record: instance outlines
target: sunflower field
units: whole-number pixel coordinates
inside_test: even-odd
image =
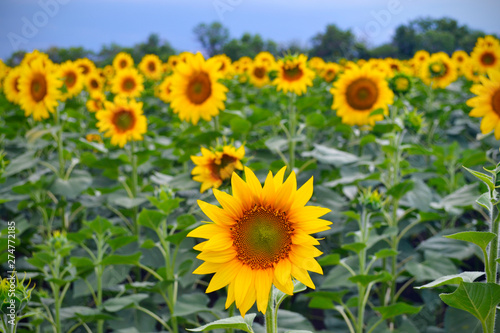
[[[39,50],[26,54],[19,66],[9,67],[0,61],[0,221],[1,238],[0,331],[5,332],[67,333],[228,332],[311,332],[366,333],[399,332],[454,333],[495,332],[496,307],[500,302],[498,271],[500,159],[500,41],[491,36],[478,38],[474,51],[449,54],[419,51],[410,59],[344,59],[336,64],[302,54],[288,54],[277,58],[267,52],[233,61],[223,54],[206,59],[201,53],[180,53],[163,61],[155,54],[146,55],[137,65],[129,53],[118,52],[111,65],[100,68],[87,58],[57,64]]]

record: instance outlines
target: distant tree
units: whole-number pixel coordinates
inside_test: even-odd
[[[478,37],[485,36],[484,32],[472,30],[466,25],[461,25],[454,19],[445,17],[440,19],[424,18],[419,18],[411,21],[407,24],[398,26],[392,41],[393,45],[397,47],[399,57],[406,58],[412,57],[415,52],[422,49],[432,52],[444,51],[449,54],[458,49],[462,49],[467,52],[471,52]]]
[[[54,46],[45,51],[48,55],[51,60],[56,63],[61,63],[69,60],[73,60],[86,57],[88,58],[92,58],[94,54],[91,50],[87,50],[82,47],[59,48]]]
[[[26,51],[20,50],[19,51],[15,51],[6,61],[5,63],[9,66],[14,67],[19,65],[23,59],[26,53]]]
[[[202,23],[196,26],[193,30],[197,40],[201,45],[206,52],[208,56],[212,56],[217,54],[221,54],[224,46],[229,40],[229,30],[220,23],[218,22],[214,22],[209,25]]]
[[[339,28],[335,24],[331,24],[326,27],[326,31],[323,33],[319,33],[311,39],[312,47],[310,51],[310,56],[317,56],[327,60],[337,60],[340,58],[353,58],[357,56],[355,47],[356,41],[354,34],[349,30],[345,31]]]
[[[398,48],[391,43],[387,43],[382,45],[381,45],[370,50],[369,53],[369,58],[385,58],[389,57],[396,58],[398,55]]]
[[[300,43],[300,41],[296,40],[292,40],[291,42],[285,43],[280,44],[279,49],[279,55],[284,55],[289,53],[294,54],[305,53],[303,54],[309,53],[309,50]]]
[[[175,50],[168,41],[161,41],[158,34],[150,34],[146,42],[137,44],[133,48],[132,55],[135,61],[139,62],[145,55],[150,54],[155,54],[163,61],[167,61],[169,56],[175,54],[176,52]]]
[[[222,49],[222,52],[232,59],[233,61],[238,59],[244,56],[255,57],[258,53],[263,51],[267,51],[276,56],[279,52],[277,43],[271,40],[264,40],[259,34],[251,35],[250,33],[246,33],[239,39],[232,39],[227,43],[226,43]]]

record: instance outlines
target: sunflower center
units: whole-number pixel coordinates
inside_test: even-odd
[[[281,260],[287,258],[291,248],[291,237],[294,231],[287,219],[285,213],[280,212],[264,206],[255,205],[253,208],[245,212],[242,217],[232,229],[233,244],[236,248],[237,254],[237,258],[243,263],[250,266],[253,269],[266,269],[272,267]]]
[[[500,88],[496,90],[496,91],[492,97],[491,103],[492,107],[492,108],[496,114],[500,116]]]
[[[98,83],[94,78],[93,81],[92,79],[90,83],[91,87],[91,88],[96,89],[100,86],[99,85]]]
[[[153,62],[149,62],[148,65],[148,69],[150,72],[154,72],[156,69],[155,63]]]
[[[439,62],[434,62],[436,63],[432,63],[429,68],[432,76],[442,76],[445,72],[445,68],[443,63]]]
[[[82,64],[81,66],[80,64],[80,68],[82,68],[82,72],[85,76],[88,72],[89,74],[90,68],[90,67],[86,65]]]
[[[493,53],[489,52],[485,52],[481,57],[481,63],[485,65],[493,65],[495,62],[495,57]]]
[[[229,179],[236,168],[234,164],[238,159],[235,157],[224,153],[220,159],[220,163],[219,164],[215,163],[212,165],[212,174],[214,178],[218,178],[222,180]]]
[[[376,83],[371,80],[367,78],[361,78],[354,81],[347,87],[346,94],[346,98],[348,103],[353,109],[360,110],[367,110],[371,109],[376,102],[378,98],[378,89]]]
[[[43,100],[47,93],[47,83],[45,78],[44,75],[40,74],[36,74],[33,79],[31,83],[31,94],[35,102],[39,102]]]
[[[189,100],[194,104],[198,105],[203,103],[211,96],[212,92],[212,87],[209,75],[204,72],[200,72],[194,75],[190,80],[189,84],[188,84],[186,93]]]
[[[266,71],[264,67],[255,67],[255,68],[253,72],[254,76],[260,79],[264,78]]]
[[[119,63],[120,68],[122,68],[122,69],[126,67],[127,67],[127,61],[125,60],[121,60]]]
[[[294,81],[298,80],[303,76],[303,72],[302,69],[300,69],[298,65],[293,65],[295,66],[290,66],[283,69],[283,78],[288,81]]]
[[[74,72],[68,72],[64,78],[64,81],[67,88],[70,88],[74,86],[76,82],[76,76]]]
[[[19,77],[16,77],[13,81],[13,87],[16,92],[19,93],[20,91],[18,87],[18,85]]]
[[[112,121],[116,128],[118,132],[122,133],[133,128],[136,120],[134,115],[131,111],[127,110],[120,110],[114,114],[113,119]]]
[[[401,78],[397,78],[395,82],[396,89],[399,91],[405,91],[408,89],[409,83],[408,79],[404,77],[399,77]]]
[[[461,56],[458,56],[457,58],[457,62],[462,63],[464,60],[465,59]]]
[[[122,86],[123,90],[128,92],[132,91],[135,87],[136,86],[135,81],[133,78],[128,77],[124,79]]]

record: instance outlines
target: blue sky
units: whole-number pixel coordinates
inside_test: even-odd
[[[197,51],[199,47],[192,32],[194,27],[201,22],[209,23],[219,21],[230,30],[231,37],[240,37],[244,32],[259,33],[263,38],[285,43],[294,40],[306,45],[315,34],[324,30],[327,24],[334,23],[343,29],[352,28],[357,36],[367,41],[371,47],[390,41],[396,27],[418,17],[429,16],[435,18],[446,16],[457,19],[460,23],[490,33],[500,34],[500,1],[496,0],[290,0],[0,0],[0,58],[5,59],[15,50],[46,49],[51,46],[81,46],[96,51],[104,44],[117,43],[126,47],[144,41],[150,33],[158,33],[163,40],[167,40],[179,51]]]

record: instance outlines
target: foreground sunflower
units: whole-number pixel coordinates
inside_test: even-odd
[[[221,74],[215,62],[205,61],[200,52],[195,55],[186,57],[186,62],[179,62],[176,67],[171,86],[171,106],[175,114],[179,114],[179,118],[184,121],[189,121],[196,125],[200,118],[208,121],[219,114],[219,110],[224,110],[226,97],[227,88],[217,80],[221,78]]]
[[[302,54],[298,56],[288,56],[283,59],[280,59],[277,64],[277,76],[272,83],[276,86],[278,91],[282,91],[285,93],[292,92],[298,95],[301,95],[306,92],[308,86],[312,86],[312,81],[315,75],[313,71],[307,67],[307,57]]]
[[[202,156],[191,156],[191,159],[196,166],[192,169],[193,180],[202,183],[200,190],[201,194],[209,188],[219,188],[222,184],[224,180],[229,179],[235,170],[243,170],[243,166],[241,162],[245,155],[244,145],[237,149],[231,145],[226,145],[219,149],[214,149],[210,150],[202,147],[201,150]]]
[[[75,62],[76,65],[81,68],[81,73],[85,76],[86,76],[96,70],[96,66],[95,65],[92,61],[87,58],[80,58],[82,59],[77,59]]]
[[[164,102],[166,103],[170,103],[171,99],[171,92],[172,76],[168,76],[163,79],[163,81],[156,87],[155,91],[155,95]]]
[[[495,139],[500,140],[500,71],[496,70],[490,70],[488,73],[489,79],[484,77],[480,80],[481,84],[472,85],[471,92],[478,96],[472,98],[467,101],[467,105],[473,108],[469,115],[472,117],[483,117],[481,122],[480,129],[483,134],[486,134],[494,130]]]
[[[104,102],[105,109],[97,112],[96,117],[98,121],[97,125],[99,132],[105,132],[104,137],[111,137],[111,144],[118,145],[123,148],[128,141],[139,141],[143,139],[142,135],[146,133],[147,129],[147,119],[143,114],[142,105],[144,105],[133,100],[128,101],[126,98],[115,98],[114,103],[110,102]]]
[[[270,80],[268,74],[269,68],[266,64],[261,61],[254,61],[251,65],[248,72],[250,80],[250,81],[253,85],[260,88],[270,83]]]
[[[382,109],[384,114],[388,114],[388,105],[393,103],[394,94],[389,87],[383,73],[379,71],[373,71],[368,64],[360,68],[354,67],[344,72],[334,84],[334,87],[329,91],[334,95],[332,109],[337,109],[337,115],[341,117],[343,123],[350,125],[368,125],[373,126],[375,122],[383,119],[383,115],[379,114],[375,115],[370,115],[373,110]]]
[[[62,85],[62,81],[58,79],[57,74],[46,67],[42,58],[33,60],[29,65],[23,65],[21,75],[18,81],[18,87],[20,94],[19,104],[24,111],[26,117],[33,115],[33,118],[38,121],[49,117],[49,112],[53,113],[58,104],[61,94],[59,89]]]
[[[243,317],[256,301],[258,310],[265,314],[270,292],[273,285],[286,294],[293,295],[293,285],[292,278],[298,280],[310,288],[315,288],[308,271],[323,274],[322,268],[314,258],[322,254],[315,246],[320,244],[311,234],[328,230],[331,222],[320,219],[329,209],[313,206],[305,206],[313,192],[313,178],[310,179],[298,190],[294,171],[284,182],[285,167],[274,176],[269,172],[263,187],[251,169],[245,168],[246,181],[242,180],[236,173],[232,174],[232,195],[214,189],[214,194],[222,208],[200,201],[198,203],[202,211],[212,220],[190,232],[187,236],[208,239],[193,248],[202,252],[196,257],[205,262],[194,271],[195,274],[214,274],[206,291],[209,293],[228,286],[228,296],[225,305],[227,309],[234,301]]]

